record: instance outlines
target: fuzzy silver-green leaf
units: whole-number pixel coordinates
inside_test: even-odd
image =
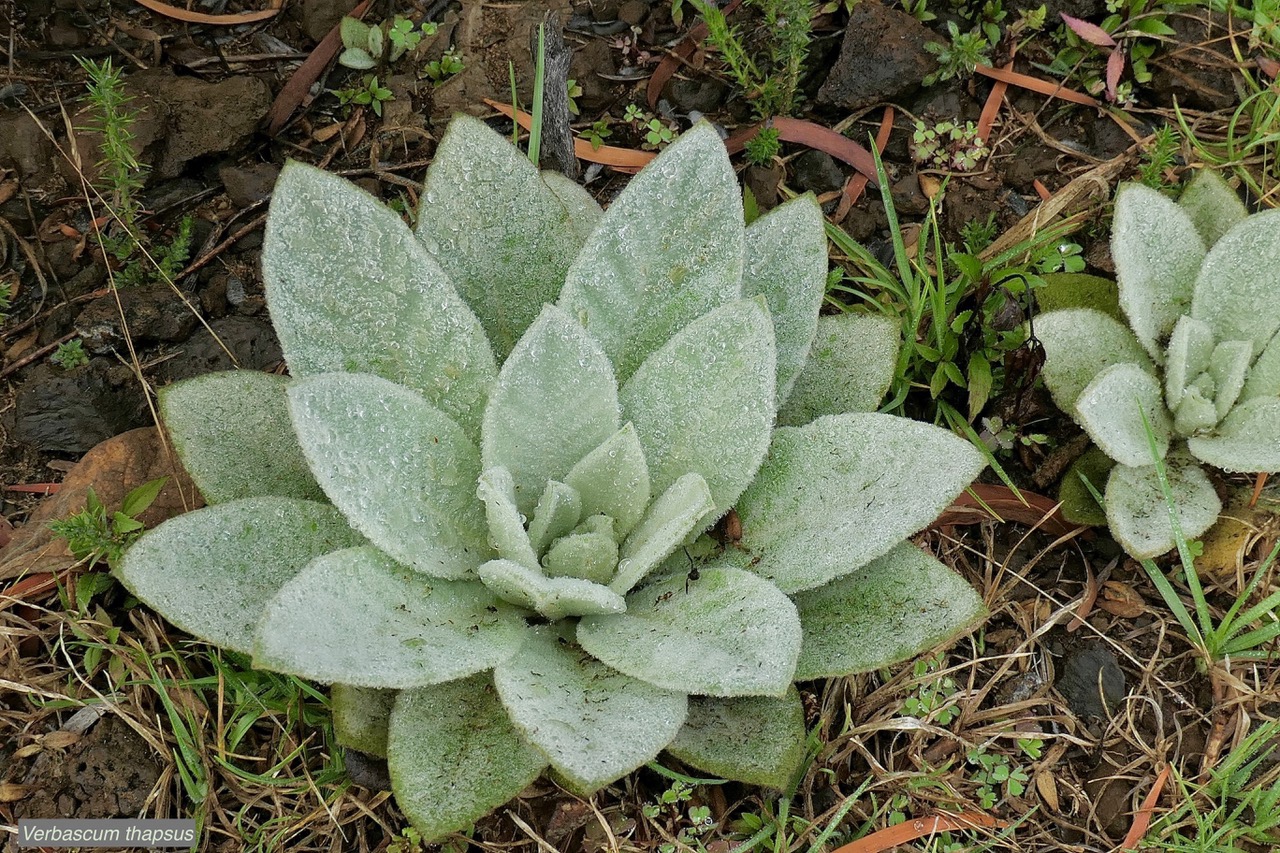
[[[285,166],[274,190],[264,238],[262,264],[268,307],[289,368],[295,379],[335,371],[371,373],[413,389],[458,422],[473,440],[477,438],[484,401],[497,370],[483,327],[453,288],[452,282],[396,213],[345,179],[293,161]]]
[[[1123,184],[1116,195],[1112,240],[1112,253],[1115,264],[1121,305],[1134,332],[1152,358],[1161,358],[1167,338],[1179,317],[1189,312],[1197,276],[1206,251],[1205,245],[1187,212],[1158,191],[1139,184]]]
[[[819,317],[816,334],[806,363],[795,384],[790,397],[779,413],[778,424],[784,426],[802,426],[823,415],[875,411],[880,405],[894,375],[901,338],[900,326],[891,319],[875,315],[844,313]]]
[[[1111,534],[1127,553],[1138,559],[1152,558],[1172,550],[1176,544],[1169,513],[1159,482],[1155,464],[1138,467],[1118,465],[1110,473],[1105,491],[1106,516]],[[1194,458],[1181,452],[1170,454],[1165,463],[1182,533],[1188,539],[1198,537],[1216,521],[1221,510],[1221,503],[1211,481]]]
[[[978,622],[987,612],[980,597],[958,574],[910,542],[903,542],[864,567],[829,584],[795,595],[804,636],[795,679],[806,680],[870,671],[915,656],[939,644]]]
[[[534,165],[504,138],[477,119],[460,114],[449,124],[426,174],[415,227],[417,236],[445,272],[482,324],[499,361],[503,361],[544,306],[557,298],[568,269],[585,240],[583,219],[592,213],[579,198],[572,213],[560,195],[569,191],[551,187]]]
[[[985,468],[985,459],[972,445],[941,428],[889,415],[862,413],[822,417],[805,427],[787,427],[776,430],[769,456],[737,507],[742,526],[741,547],[757,558],[750,568],[789,594],[821,586],[867,564],[931,522]]]
[[[826,238],[821,210],[812,196],[807,194],[777,207],[747,227],[745,237],[745,266],[742,285],[743,297],[764,296],[774,325],[777,354],[777,399],[779,407],[787,399],[798,376],[806,363],[817,327],[818,315],[826,285]]]
[[[247,497],[271,495],[321,501],[324,495],[311,473],[295,437],[286,403],[287,378],[256,371],[238,370],[209,374],[162,388],[158,394],[160,410],[165,426],[185,467],[209,505]]]
[[[476,565],[490,555],[485,517],[473,490],[480,472],[478,452],[457,424],[413,391],[370,374],[323,374],[292,384],[289,389],[290,406],[297,435],[314,474],[330,499],[371,542],[396,559],[424,573],[445,578],[459,578],[470,574]]]
[[[632,771],[656,756],[676,735],[685,720],[688,700],[684,694],[660,688],[612,670],[580,649],[565,643],[549,625],[535,630],[517,655],[496,668],[493,678],[509,715],[525,738],[544,752],[552,765],[579,794],[588,794]]]
[[[266,607],[282,587],[317,556],[363,543],[336,509],[326,504],[283,497],[251,497],[201,509],[170,519],[140,538],[126,553],[115,573],[129,590],[182,630],[222,647],[251,654],[255,627]]]
[[[620,383],[624,383],[646,358],[683,327],[711,309],[741,296],[744,232],[740,191],[723,144],[710,124],[700,123],[677,139],[631,181],[609,207],[570,268],[558,304],[587,327],[602,344],[614,366]]]
[[[781,695],[791,683],[801,639],[800,621],[792,602],[772,584],[753,573],[726,566],[703,567],[694,581],[681,574],[640,587],[628,596],[626,613],[581,620],[576,637],[585,650],[615,669],[652,684],[686,693],[717,696]]]
[[[754,300],[740,300],[719,308],[690,323],[647,360],[620,391],[623,419],[634,424],[648,464],[652,491],[661,492],[687,473],[699,473],[710,488],[717,514],[730,509],[753,478],[767,450],[774,417],[775,351],[772,324],[765,310]]]
[[[448,833],[465,830],[486,814],[514,798],[538,777],[547,764],[544,755],[520,736],[499,699],[489,674],[479,674],[468,678],[400,692],[392,712],[388,737],[388,767],[397,804],[427,843]]]
[[[510,471],[514,481],[516,502],[522,514],[531,515],[548,479],[562,480],[579,460],[619,429],[618,391],[611,366],[601,347],[584,328],[555,306],[547,305],[522,337],[503,366],[484,414],[481,449],[484,468],[501,466]]]
[[[666,751],[681,761],[706,773],[750,784],[785,791],[803,766],[806,755],[805,713],[799,694],[793,686],[782,698],[762,696],[724,698],[695,696],[690,698],[687,721]]]
[[[259,624],[254,649],[254,665],[327,683],[380,688],[404,688],[447,681],[492,668],[516,652],[527,630],[519,612],[504,605],[483,584],[429,578],[400,564],[373,547],[365,546],[330,553],[314,560],[282,587],[268,606]]]

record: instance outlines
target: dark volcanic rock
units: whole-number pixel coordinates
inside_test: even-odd
[[[120,303],[117,307],[115,295],[104,296],[90,303],[76,319],[76,328],[89,352],[100,354],[124,349],[124,336],[120,320],[121,308],[128,324],[128,332],[135,343],[162,342],[184,340],[195,328],[197,320],[192,311],[177,293],[167,286],[156,286],[122,289],[118,291]]]
[[[803,191],[811,191],[818,194],[839,189],[843,186],[845,179],[843,172],[830,155],[818,150],[809,150],[798,156],[793,162],[794,180],[799,189]]]
[[[248,166],[225,166],[219,169],[218,174],[233,205],[240,207],[247,207],[270,196],[276,180],[279,175],[279,168],[271,164],[261,163]]]
[[[14,440],[45,451],[60,453],[83,453],[104,440],[132,428],[145,425],[149,420],[144,398],[128,367],[106,358],[97,358],[85,366],[68,371],[48,365],[37,366],[17,394]]]
[[[242,369],[270,370],[278,366],[283,359],[279,343],[269,322],[261,317],[229,316],[209,323],[217,339],[206,329],[201,329],[184,345],[180,354],[164,363],[160,368],[162,379],[169,382],[197,376],[209,372],[235,369],[235,365],[223,349],[223,345],[231,352]]]
[[[817,95],[819,104],[851,110],[855,110],[908,95],[920,87],[922,78],[938,68],[935,58],[924,49],[924,44],[941,39],[913,17],[897,10],[870,3],[859,3],[851,13],[838,60]]]

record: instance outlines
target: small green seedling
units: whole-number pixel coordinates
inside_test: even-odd
[[[66,370],[70,370],[88,363],[90,358],[84,349],[82,341],[78,338],[60,344],[50,358],[51,361]]]
[[[1009,797],[1019,797],[1025,793],[1030,778],[1028,772],[1006,755],[989,753],[981,749],[969,751],[967,757],[968,763],[978,768],[972,775],[971,780],[979,785],[977,795],[980,806],[985,810],[993,809],[1000,801]]]
[[[590,128],[583,133],[583,137],[597,150],[603,145],[606,139],[612,136],[612,132],[609,119],[606,117],[595,121]]]
[[[405,16],[398,15],[380,25],[370,25],[352,17],[344,17],[340,25],[340,33],[344,50],[339,56],[339,63],[349,68],[360,70],[370,70],[384,60],[394,62],[417,46],[424,36],[434,35],[438,31],[437,24],[425,21],[420,28]]]
[[[462,56],[456,52],[456,48],[451,47],[437,60],[429,61],[424,68],[424,73],[437,85],[460,73],[465,69]]]
[[[949,42],[930,42],[925,45],[925,49],[936,56],[939,64],[938,70],[925,76],[923,82],[925,86],[931,86],[936,83],[955,78],[965,79],[972,75],[978,65],[991,65],[990,55],[991,43],[983,33],[977,29],[962,33],[954,21],[948,21]]]
[[[66,540],[68,548],[77,560],[85,560],[91,569],[100,561],[112,566],[119,562],[125,551],[142,532],[144,525],[135,518],[152,505],[168,478],[159,478],[139,486],[126,495],[119,510],[109,514],[92,488],[88,488],[85,509],[66,518],[49,523],[51,530],[58,536]]]
[[[567,91],[568,107],[571,114],[575,116],[579,116],[580,110],[575,98],[581,97],[584,93],[582,86],[575,80],[571,78],[567,81]]]
[[[771,163],[781,150],[780,135],[779,131],[773,127],[764,127],[758,133],[746,142],[745,147],[748,161],[754,165],[765,166]]]
[[[910,144],[911,154],[915,162],[930,168],[961,172],[972,172],[990,152],[971,120],[963,125],[952,121],[944,121],[931,126],[917,119]]]
[[[378,117],[382,117],[382,104],[386,101],[395,100],[391,90],[379,84],[378,76],[368,75],[363,78],[361,86],[332,91],[338,98],[341,105],[350,109],[351,105],[370,106]]]

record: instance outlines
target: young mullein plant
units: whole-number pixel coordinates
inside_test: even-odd
[[[1105,483],[1105,512],[1111,533],[1129,554],[1142,560],[1175,548],[1174,518],[1187,539],[1200,535],[1217,520],[1222,504],[1204,465],[1230,472],[1280,472],[1280,302],[1275,292],[1280,275],[1280,210],[1249,215],[1233,191],[1214,173],[1202,172],[1191,182],[1177,203],[1141,184],[1122,185],[1116,198],[1112,242],[1121,306],[1128,325],[1101,311],[1081,307],[1050,312],[1035,319],[1035,333],[1045,348],[1044,380],[1060,408],[1072,415],[1114,464]],[[1169,515],[1156,461],[1162,459],[1177,513]]]
[[[979,474],[984,460],[968,443],[932,426],[874,412],[891,379],[898,340],[891,323],[847,316],[818,319],[827,266],[822,216],[812,197],[796,199],[744,228],[741,196],[722,142],[710,125],[696,126],[655,159],[604,213],[581,188],[557,174],[541,173],[507,141],[476,120],[459,116],[448,128],[426,177],[415,229],[348,181],[296,162],[285,167],[273,196],[262,259],[269,306],[293,378],[243,371],[209,375],[164,389],[160,398],[166,429],[210,506],[169,521],[140,538],[117,570],[129,589],[188,633],[252,657],[255,666],[331,684],[336,730],[344,745],[386,756],[397,801],[425,839],[462,829],[515,796],[547,768],[568,788],[587,795],[667,752],[701,771],[761,785],[785,788],[804,764],[805,716],[793,682],[876,669],[955,635],[983,616],[982,602],[964,581],[909,541]],[[722,547],[705,534],[734,506],[741,534]]]

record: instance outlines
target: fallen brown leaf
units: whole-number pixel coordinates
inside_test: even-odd
[[[203,504],[190,478],[171,457],[159,438],[157,428],[133,429],[92,448],[67,475],[56,494],[39,503],[25,524],[15,530],[8,545],[0,549],[0,580],[45,573],[59,573],[76,565],[78,561],[67,551],[64,541],[55,537],[49,529],[48,521],[68,517],[84,508],[88,488],[92,487],[109,512],[118,509],[126,493],[143,484],[161,477],[170,477],[154,503],[138,517],[148,529],[168,518]]]
[[[936,816],[912,820],[880,830],[849,844],[840,847],[833,853],[881,853],[918,838],[934,835],[941,832],[971,829],[978,827],[995,828],[1007,826],[1006,822],[981,813],[967,812],[955,815]]]
[[[1060,804],[1056,782],[1049,771],[1040,771],[1035,774],[1035,783],[1036,789],[1049,811],[1056,814],[1060,812]]]
[[[1131,586],[1121,581],[1107,580],[1101,586],[1101,596],[1098,602],[1098,606],[1105,611],[1124,618],[1135,618],[1143,614],[1146,609],[1145,602],[1139,593]]]
[[[268,112],[266,122],[266,133],[272,137],[282,129],[330,61],[336,56],[341,46],[340,25],[335,25],[316,47],[308,58],[297,69],[282,88]],[[351,17],[362,18],[373,0],[364,0],[347,14]]]
[[[218,25],[238,25],[258,22],[275,17],[283,8],[283,0],[270,0],[269,8],[263,11],[223,15],[215,15],[197,12],[172,6],[157,0],[134,0],[139,4],[158,14],[185,22]]]

